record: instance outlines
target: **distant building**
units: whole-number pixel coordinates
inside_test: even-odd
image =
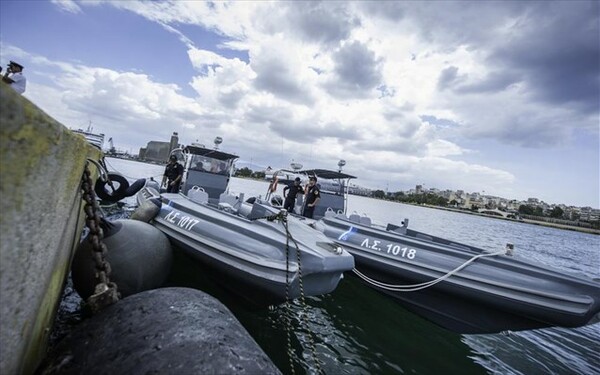
[[[178,143],[178,134],[177,132],[173,132],[170,142],[170,147],[169,152],[170,152],[175,149],[178,148],[179,144]]]
[[[139,158],[143,160],[153,161],[158,162],[167,162],[170,152],[174,149],[179,147],[178,140],[178,133],[174,131],[171,137],[170,142],[154,141],[148,142],[146,147],[140,149],[139,154]]]

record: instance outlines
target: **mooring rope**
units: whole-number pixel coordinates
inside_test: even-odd
[[[480,254],[474,256],[458,267],[450,271],[444,275],[436,279],[430,281],[417,284],[405,285],[401,285],[387,284],[368,277],[355,268],[352,271],[362,279],[371,284],[382,289],[397,292],[412,292],[422,290],[432,286],[447,279],[458,272],[463,269],[471,263],[480,258],[502,255],[503,254],[507,254],[507,250],[502,250],[497,252]]]

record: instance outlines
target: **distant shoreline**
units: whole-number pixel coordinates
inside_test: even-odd
[[[473,215],[515,222],[518,223],[523,223],[556,228],[557,229],[562,229],[598,235],[600,235],[600,230],[592,228],[588,228],[547,222],[533,220],[527,219],[520,219],[522,220],[508,218],[480,213],[444,207],[437,206],[425,205],[411,204],[412,205],[454,212]],[[411,203],[398,202],[400,203],[409,204]]]
[[[428,205],[424,204],[415,204],[406,202],[390,201],[389,202],[406,204],[416,206],[434,209],[449,211],[464,214],[474,215],[484,217],[503,220],[512,222],[529,224],[573,231],[597,235],[600,235],[600,230],[592,228],[587,228],[567,225],[526,219],[520,219],[522,220],[508,218],[492,215],[446,207]],[[237,177],[235,178],[249,179],[268,183],[267,180],[248,177]],[[362,197],[373,199],[381,200],[381,199],[365,196]]]

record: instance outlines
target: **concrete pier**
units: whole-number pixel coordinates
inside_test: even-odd
[[[32,373],[46,354],[47,342],[73,253],[83,228],[84,218],[81,203],[80,181],[87,157],[97,160],[101,157],[100,151],[88,144],[82,136],[73,133],[5,84],[0,83],[0,213],[0,348],[0,374]]]

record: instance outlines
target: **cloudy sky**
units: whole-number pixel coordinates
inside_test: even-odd
[[[339,159],[347,160],[345,172],[358,176],[357,184],[389,191],[405,190],[424,183],[425,188],[459,189],[516,199],[538,198],[550,203],[600,207],[600,13],[598,1],[420,2],[314,2],[84,1],[4,1],[0,2],[0,59],[3,67],[12,59],[24,65],[28,84],[25,96],[69,128],[86,128],[91,120],[94,131],[113,138],[115,147],[135,153],[150,140],[166,140],[176,131],[184,145],[197,141],[209,145],[216,135],[225,139],[220,149],[238,154],[241,160],[262,166],[287,167],[293,159],[308,168],[335,168]]]

